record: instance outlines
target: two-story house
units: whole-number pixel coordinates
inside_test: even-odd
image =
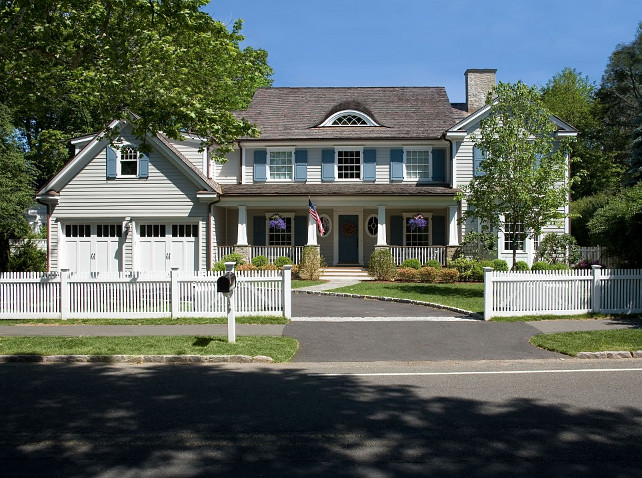
[[[161,134],[147,139],[152,151],[145,154],[138,149],[140,141],[131,135],[125,123],[121,124],[121,139],[112,145],[99,134],[75,139],[76,156],[38,193],[38,200],[49,206],[49,266],[51,270],[168,270],[171,266],[189,270],[207,270],[226,253],[239,251],[249,258],[258,255],[292,257],[296,262],[304,245],[317,246],[328,265],[364,265],[376,247],[389,247],[398,263],[408,257],[445,261],[475,224],[458,224],[464,202],[454,199],[459,186],[471,180],[479,156],[470,138],[489,108],[483,104],[487,93],[495,84],[495,70],[467,70],[466,75],[467,103],[451,104],[443,87],[284,88],[259,88],[246,111],[236,112],[260,128],[259,138],[241,138],[225,163],[213,162],[207,151],[199,153],[200,139],[187,135],[184,141],[169,140]],[[499,256],[511,256],[511,247],[518,247],[523,258],[532,262],[533,241],[509,244],[498,236]],[[323,235],[308,212],[309,200],[316,206],[323,225]],[[576,130],[555,117],[559,135],[576,135]],[[568,224],[552,230],[568,230]]]

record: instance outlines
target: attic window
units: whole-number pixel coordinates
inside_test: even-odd
[[[323,122],[320,126],[358,127],[369,126],[378,126],[378,124],[367,115],[361,112],[353,110],[345,110],[333,114]]]

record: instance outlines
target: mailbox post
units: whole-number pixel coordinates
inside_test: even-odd
[[[234,299],[233,296],[236,285],[236,276],[233,271],[236,262],[225,262],[226,272],[217,279],[217,291],[225,296],[227,300],[227,311],[228,333],[228,342],[232,343],[236,343],[236,334],[235,311]]]

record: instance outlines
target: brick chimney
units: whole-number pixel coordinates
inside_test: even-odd
[[[486,97],[488,94],[496,84],[496,69],[469,69],[465,71],[466,83],[466,105],[468,113],[472,113],[485,105]]]

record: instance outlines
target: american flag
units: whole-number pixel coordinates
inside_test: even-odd
[[[309,198],[309,213],[316,222],[318,226],[318,228],[320,235],[324,235],[324,228],[322,224],[322,222],[314,205]]]

